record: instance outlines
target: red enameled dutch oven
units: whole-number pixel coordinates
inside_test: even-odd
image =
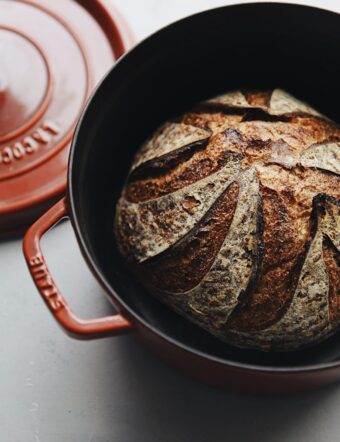
[[[305,100],[336,121],[340,121],[340,16],[334,13],[306,6],[272,3],[257,3],[224,7],[204,12],[181,20],[159,31],[139,44],[119,60],[93,94],[80,120],[73,140],[69,162],[67,196],[56,204],[29,229],[24,239],[24,251],[30,272],[43,299],[53,315],[66,332],[77,338],[89,339],[135,332],[162,357],[193,376],[217,386],[245,392],[279,392],[296,391],[321,385],[340,378],[340,341],[339,334],[312,348],[290,353],[265,353],[238,349],[223,344],[204,331],[181,318],[160,303],[138,285],[118,255],[113,232],[115,203],[123,185],[132,157],[145,138],[163,121],[189,108],[196,102],[227,90],[241,87],[266,89],[278,86]],[[113,316],[90,320],[79,319],[70,309],[53,280],[46,265],[39,244],[42,235],[63,217],[70,218],[82,252],[91,270],[119,312]]]

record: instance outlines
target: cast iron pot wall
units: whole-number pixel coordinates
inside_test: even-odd
[[[137,284],[119,257],[113,235],[114,209],[134,154],[140,145],[160,123],[190,108],[196,102],[234,88],[284,88],[335,120],[340,122],[340,18],[337,14],[309,7],[293,5],[260,3],[225,7],[201,13],[177,22],[163,29],[141,43],[118,62],[94,93],[78,126],[71,150],[68,180],[68,203],[72,222],[82,251],[97,279],[105,288],[111,300],[122,309],[135,326],[140,335],[164,357],[193,375],[217,385],[245,391],[283,391],[303,389],[332,381],[340,377],[340,336],[335,336],[317,347],[298,352],[267,354],[261,352],[240,350],[225,345],[202,330],[179,317],[148,294]]]

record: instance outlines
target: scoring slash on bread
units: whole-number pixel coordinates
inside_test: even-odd
[[[139,280],[156,296],[183,316],[230,344],[245,348],[282,351],[293,350],[320,342],[338,330],[340,325],[340,128],[336,124],[280,89],[267,92],[232,92],[201,103],[190,112],[160,127],[138,152],[116,209],[115,230],[120,250]]]

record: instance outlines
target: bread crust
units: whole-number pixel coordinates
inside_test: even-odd
[[[338,330],[340,319],[340,128],[308,105],[297,100],[282,90],[270,91],[235,91],[199,104],[193,110],[160,128],[142,147],[136,157],[116,210],[115,230],[120,250],[141,282],[156,296],[184,316],[226,342],[241,347],[280,351],[293,350],[320,342]]]

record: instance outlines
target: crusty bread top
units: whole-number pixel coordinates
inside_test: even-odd
[[[295,99],[283,91],[277,89],[269,92],[232,92],[205,102],[176,120],[165,124],[143,145],[136,157],[117,209],[116,232],[120,248],[144,283],[168,304],[187,317],[226,341],[242,346],[266,349],[291,349],[317,342],[334,332],[340,324],[340,280],[339,265],[340,231],[340,128],[307,105]]]

